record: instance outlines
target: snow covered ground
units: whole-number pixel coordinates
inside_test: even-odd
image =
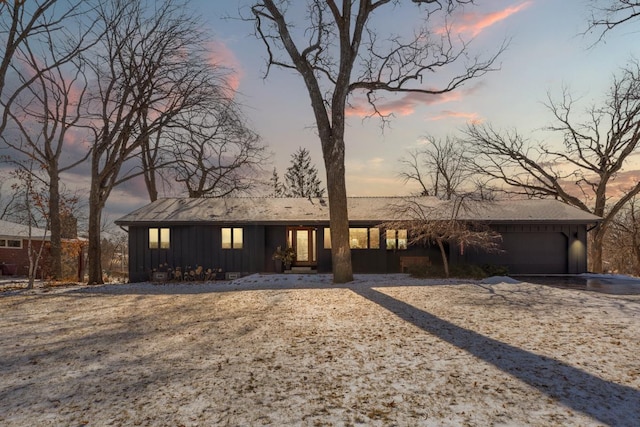
[[[413,279],[405,275],[360,275],[349,286],[333,286],[329,275],[253,275],[232,282],[184,284],[128,284],[97,286],[71,286],[0,292],[0,426],[96,426],[113,425],[178,426],[331,425],[518,426],[523,425],[640,426],[640,295],[614,295],[554,288],[495,277],[485,282]]]

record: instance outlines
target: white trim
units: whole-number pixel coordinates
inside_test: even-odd
[[[5,249],[14,249],[18,250],[23,249],[23,239],[19,239],[11,238],[0,237],[0,248]],[[9,246],[8,243],[10,241],[19,242],[19,246]]]

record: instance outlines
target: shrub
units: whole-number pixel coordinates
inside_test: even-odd
[[[482,268],[488,277],[493,276],[504,276],[508,275],[508,269],[506,266],[502,266],[489,264],[483,264]]]

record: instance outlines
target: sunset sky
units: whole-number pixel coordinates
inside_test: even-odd
[[[564,84],[585,107],[602,100],[614,73],[631,58],[640,58],[638,26],[633,23],[610,32],[600,44],[594,34],[581,35],[586,30],[589,15],[588,0],[478,0],[476,5],[460,9],[451,20],[453,31],[471,42],[469,53],[489,55],[497,50],[505,39],[510,39],[508,50],[500,57],[501,69],[467,84],[461,90],[439,97],[420,95],[388,96],[382,107],[396,115],[390,126],[382,131],[378,119],[363,120],[357,99],[352,103],[356,108],[350,111],[346,138],[347,154],[347,189],[350,196],[405,195],[414,190],[398,181],[399,160],[409,149],[417,147],[426,133],[441,138],[455,134],[470,121],[489,123],[500,129],[514,129],[536,141],[554,142],[561,136],[541,130],[553,120],[543,103],[547,100],[547,92],[558,100]],[[249,121],[275,155],[274,164],[265,166],[270,171],[275,165],[281,177],[290,163],[290,155],[300,147],[307,147],[323,179],[324,167],[308,96],[300,77],[291,71],[273,68],[264,80],[266,54],[263,44],[254,37],[251,23],[222,17],[238,15],[238,1],[195,0],[190,3],[210,27],[213,34],[211,45],[213,57],[223,64],[234,69],[233,80]],[[383,17],[377,25],[379,38],[419,24],[418,7],[407,1]],[[146,203],[148,199],[132,194],[133,185],[114,193],[108,209],[113,219]]]

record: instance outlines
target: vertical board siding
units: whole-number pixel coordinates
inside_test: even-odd
[[[271,257],[278,246],[286,247],[286,225],[243,224],[243,249],[222,249],[221,232],[223,225],[195,225],[170,226],[171,240],[169,249],[149,249],[148,227],[129,226],[129,275],[131,283],[149,280],[151,270],[165,263],[172,268],[180,267],[185,271],[190,265],[193,269],[198,265],[213,269],[222,268],[224,272],[235,272],[243,274],[275,271],[275,264]],[[466,264],[506,266],[511,274],[575,274],[587,272],[587,236],[586,225],[523,224],[509,225],[499,224],[492,227],[503,235],[502,253],[488,253],[468,247],[461,252],[459,245],[453,243],[449,252],[450,264]],[[405,256],[427,256],[431,264],[442,265],[442,260],[436,245],[413,246],[405,250],[386,250],[384,238],[382,236],[380,249],[356,249],[351,251],[354,273],[389,273],[400,272],[400,257]],[[316,228],[317,272],[330,273],[332,268],[331,249],[324,249],[324,224],[313,224]],[[239,227],[235,224],[223,227]],[[155,225],[155,229],[167,225]]]

